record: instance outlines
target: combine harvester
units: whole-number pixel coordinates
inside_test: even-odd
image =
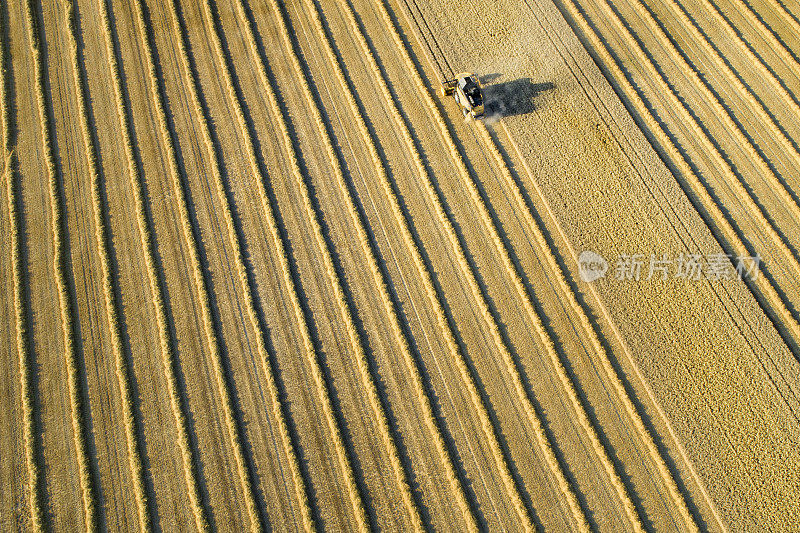
[[[454,79],[443,81],[441,90],[442,96],[447,96],[452,95],[457,103],[461,106],[462,112],[465,118],[470,117],[474,119],[483,116],[484,112],[484,101],[480,83],[477,77],[472,73],[465,72],[458,74]]]

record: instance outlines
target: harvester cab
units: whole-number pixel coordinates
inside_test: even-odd
[[[462,73],[457,75],[454,79],[443,81],[441,91],[443,96],[447,96],[452,95],[461,108],[462,112],[465,117],[470,116],[475,119],[484,115],[484,101],[479,79],[472,73]]]

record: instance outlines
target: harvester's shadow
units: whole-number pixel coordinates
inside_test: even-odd
[[[489,74],[479,77],[483,87],[486,116],[500,118],[510,116],[528,114],[535,110],[535,100],[540,93],[551,90],[555,85],[551,82],[543,82],[537,83],[528,77],[494,84],[490,83],[501,76],[500,74]]]

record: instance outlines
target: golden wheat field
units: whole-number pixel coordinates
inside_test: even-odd
[[[0,198],[0,531],[798,531],[800,520],[800,3],[781,0],[0,0],[0,37],[3,165]],[[471,120],[440,87],[463,72],[474,72],[482,86],[486,114]]]

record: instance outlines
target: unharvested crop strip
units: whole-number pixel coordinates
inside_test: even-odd
[[[706,214],[705,219],[717,241],[722,245],[722,235],[734,251],[743,255],[750,253],[737,231],[713,199],[705,185],[694,171],[690,163],[672,139],[670,135],[653,115],[647,103],[635,88],[613,56],[605,42],[585,17],[572,0],[564,0],[563,4],[573,20],[580,26],[583,34],[588,40],[613,78],[621,87],[629,101],[671,161],[697,197],[692,203],[697,207],[702,206]],[[800,338],[800,327],[774,287],[764,276],[759,276],[746,285],[751,289],[757,288],[761,294],[771,305],[769,314],[778,314],[795,339]],[[686,185],[679,177],[679,181],[685,189]]]
[[[357,209],[355,199],[348,185],[342,168],[333,146],[333,141],[325,124],[318,104],[311,91],[310,81],[304,72],[297,55],[292,48],[295,75],[301,80],[304,96],[312,111],[313,117],[340,190],[347,200],[347,209],[357,231],[360,244],[370,266],[370,270],[392,325],[393,332],[404,353],[407,364],[413,359],[409,351],[409,344],[405,337],[388,289],[388,282],[384,277],[372,248],[367,231]],[[382,438],[387,449],[394,474],[413,527],[417,531],[424,531],[425,527],[411,489],[411,483],[406,475],[397,445],[395,441],[375,383],[371,376],[367,356],[357,335],[358,331],[340,286],[342,282],[338,276],[334,278],[335,270],[326,244],[322,241],[320,232],[317,241],[326,248],[326,261],[331,282],[337,290],[341,310],[357,360],[362,380],[366,387],[373,413],[377,419]],[[325,33],[317,6],[306,3],[308,10],[312,15],[317,32],[325,44],[328,57],[340,80],[342,75],[329,39]],[[421,380],[418,369],[413,365],[418,396],[422,396]],[[266,85],[269,81],[263,62],[260,62],[261,82]],[[309,193],[306,184],[302,182],[301,187],[305,198]],[[284,18],[282,29],[288,34],[289,29]],[[255,40],[250,40],[251,48],[257,54]],[[315,215],[309,209],[309,216]],[[353,94],[347,93],[351,99]]]
[[[385,101],[391,105],[393,118],[401,131],[405,141],[414,158],[416,167],[429,195],[433,199],[441,221],[455,249],[463,272],[467,278],[471,289],[479,307],[479,312],[487,322],[493,339],[502,356],[508,372],[513,378],[514,388],[533,427],[539,447],[568,504],[577,528],[584,531],[589,531],[588,521],[568,480],[556,457],[543,425],[523,382],[522,373],[512,356],[506,341],[501,335],[499,326],[468,262],[453,226],[437,197],[426,169],[408,128],[389,90],[388,81],[384,76],[357,20],[351,4],[348,0],[341,4],[345,9],[351,30],[357,38],[364,56],[370,64],[370,69],[378,82]],[[361,116],[357,115],[359,119],[359,127],[368,143],[375,167],[385,184],[384,188],[389,194],[396,211],[400,211],[398,200],[393,192],[384,167]],[[403,216],[399,217],[410,248],[416,250],[416,246]],[[418,266],[422,278],[430,277],[420,255]],[[354,98],[350,105],[358,111]],[[340,73],[342,85],[346,87],[346,82]],[[420,252],[416,251],[415,259]]]
[[[34,12],[37,8],[33,0],[28,0],[26,18],[30,50],[33,57],[36,93],[41,131],[43,153],[45,158],[54,249],[53,266],[58,294],[70,405],[70,413],[83,507],[85,526],[88,531],[96,531],[99,526],[97,519],[97,501],[92,478],[86,434],[83,399],[81,388],[75,332],[75,310],[72,305],[68,275],[70,260],[66,246],[66,231],[65,208],[62,202],[61,182],[54,155],[54,125],[51,121],[45,89],[45,82],[47,75],[41,34],[44,30],[39,24]]]
[[[28,340],[28,319],[26,311],[23,253],[23,234],[21,230],[21,215],[19,211],[20,200],[15,147],[12,143],[11,102],[11,87],[7,76],[10,51],[7,46],[6,38],[7,26],[2,31],[0,38],[0,61],[2,65],[0,69],[0,113],[2,117],[3,154],[4,160],[3,176],[6,181],[6,189],[10,223],[11,260],[14,292],[15,321],[17,352],[19,360],[20,386],[24,450],[27,472],[27,492],[32,530],[36,533],[43,531],[44,525],[44,511],[40,496],[42,481],[42,475],[36,461],[36,431],[34,415],[33,371]],[[9,19],[5,16],[2,23],[7,23]]]
[[[695,193],[699,195],[707,207],[711,210],[712,219],[720,223],[724,221],[723,228],[725,233],[736,237],[730,242],[738,252],[750,253],[738,234],[711,196],[709,188],[696,174],[683,156],[673,157],[674,153],[681,153],[660,125],[653,132],[660,132],[659,137],[664,136],[672,160],[680,163],[680,169],[689,180]],[[701,126],[683,104],[674,89],[660,73],[656,72],[656,79],[663,93],[668,95],[673,104],[683,111],[682,115],[705,148],[723,170],[733,184],[743,188],[742,184],[734,174],[728,162],[719,151]],[[780,297],[771,283],[765,281],[766,276],[758,276],[755,282],[768,296],[786,322],[796,339],[800,339],[800,325]],[[644,51],[628,32],[626,34],[628,41],[642,63],[649,66],[652,70],[657,71]],[[602,46],[597,47],[597,51],[610,58],[612,63],[607,63],[622,72],[606,47],[604,41],[591,30],[584,33]],[[778,235],[773,232],[773,237],[787,256],[792,258],[793,265],[798,265],[796,260]],[[649,122],[658,123],[635,90],[636,99],[647,111],[641,115]],[[612,20],[616,20],[617,24],[627,30],[614,11],[604,3],[607,12]],[[575,18],[582,21],[588,28],[588,24],[580,13]],[[567,0],[570,11],[577,10],[571,1]],[[762,219],[761,224],[769,229],[770,225],[767,220]],[[628,81],[627,77],[623,77],[626,83],[625,88],[632,87]],[[745,198],[750,198],[745,190]]]
[[[261,312],[257,305],[252,285],[245,264],[243,248],[236,229],[235,219],[223,177],[223,163],[218,156],[209,122],[200,99],[201,87],[191,63],[187,46],[188,38],[180,19],[176,0],[171,0],[170,5],[174,31],[179,36],[179,49],[185,76],[189,81],[189,87],[196,117],[200,124],[208,156],[212,163],[212,173],[218,196],[223,206],[223,214],[231,243],[235,250],[235,260],[236,268],[245,298],[249,318],[252,326],[256,332],[256,343],[266,379],[273,415],[277,421],[280,438],[289,462],[289,467],[300,507],[304,530],[308,532],[315,530],[310,507],[307,487],[301,473],[298,455],[290,436],[274,372],[270,362],[271,355],[267,345],[266,333],[262,327],[259,317]]]
[[[336,456],[345,479],[346,488],[360,532],[369,531],[369,523],[362,498],[357,485],[354,468],[348,453],[336,416],[330,393],[302,306],[300,302],[298,288],[290,268],[289,260],[277,221],[271,205],[267,188],[268,178],[262,170],[254,140],[248,127],[242,103],[233,83],[231,67],[224,55],[218,23],[214,15],[215,9],[210,0],[205,0],[204,5],[204,12],[208,26],[212,28],[212,34],[218,59],[224,68],[226,83],[234,108],[242,135],[246,138],[248,160],[257,182],[260,199],[281,264],[281,270],[286,286],[289,291],[303,342],[305,351],[317,391],[322,404],[326,422],[333,438],[333,445]],[[287,154],[292,164],[293,172],[299,181],[302,181],[302,174],[286,120],[277,104],[275,88],[269,83],[263,87],[267,92],[266,98],[271,103],[272,114],[278,121]]]
[[[590,284],[588,288],[622,348],[654,407],[661,417],[679,452],[697,485],[704,497],[721,531],[727,531],[712,501],[672,427],[658,403],[649,385],[642,375],[640,370],[631,353],[611,318],[609,313],[599,296],[594,286]],[[516,153],[529,178],[530,182],[537,194],[540,201],[566,246],[567,250],[577,264],[579,257],[551,208],[531,169],[504,121],[500,125],[509,143]],[[533,216],[533,207],[529,207],[528,201],[521,195],[515,195],[521,210]],[[538,24],[546,31],[540,19],[531,5],[527,4]],[[521,193],[524,187],[521,183],[516,181],[519,185],[515,188]],[[555,260],[555,251],[548,256],[548,260]],[[550,39],[554,46],[559,47],[552,37]],[[565,59],[563,53],[558,53]],[[549,30],[553,31],[552,24]],[[506,173],[507,178],[511,175]]]
[[[479,122],[477,126],[480,133],[498,165],[508,186],[511,190],[527,224],[533,231],[536,240],[542,250],[546,251],[545,256],[572,308],[578,316],[582,326],[599,358],[606,373],[623,404],[629,417],[633,422],[658,470],[666,484],[671,498],[689,529],[697,530],[697,525],[679,488],[675,479],[658,449],[652,436],[643,421],[626,390],[622,381],[611,361],[608,353],[600,341],[598,332],[589,320],[586,311],[579,303],[574,292],[567,283],[563,270],[555,259],[555,255],[545,237],[540,225],[528,208],[518,184],[511,174],[510,169],[499,150],[496,143],[483,122]]]
[[[564,272],[556,259],[555,252],[545,238],[542,227],[534,217],[525,200],[519,185],[512,175],[510,169],[484,122],[478,122],[476,126],[500,169],[508,188],[510,188],[526,223],[533,231],[535,240],[544,254],[551,269],[555,274],[559,285],[569,301],[570,306],[577,315],[584,330],[587,334],[593,348],[627,413],[644,442],[649,453],[666,485],[674,504],[678,509],[688,529],[696,531],[698,528],[675,479],[658,449],[653,438],[643,421],[626,390],[622,380],[611,361],[609,354],[600,341],[599,334],[589,319],[585,310],[578,301],[575,293],[567,282]]]
[[[707,51],[722,68],[729,80],[733,83],[739,94],[745,98],[749,108],[755,111],[762,123],[766,125],[775,138],[779,139],[785,150],[800,169],[800,152],[797,147],[789,138],[784,129],[780,127],[775,119],[761,100],[757,98],[753,90],[743,83],[740,75],[732,69],[727,60],[723,58],[717,48],[712,45],[705,33],[701,31],[696,21],[690,17],[684,6],[677,0],[667,0],[667,4],[675,11],[684,27],[688,29],[697,42]],[[781,181],[777,188],[783,200],[793,207],[792,211],[797,213],[797,204],[795,199],[787,189],[785,183]],[[786,95],[782,85],[776,84],[779,89],[783,90],[782,95],[787,104],[792,105],[794,111],[800,116],[800,109],[794,101]],[[773,74],[767,69],[763,68],[763,64],[754,57],[750,57],[757,67],[762,67],[762,73],[769,79],[776,80]],[[742,44],[742,50],[751,54],[750,50]],[[760,169],[764,172],[763,164],[759,164]],[[748,153],[753,156],[752,150],[748,148]],[[685,53],[678,50],[684,58]],[[644,5],[645,10],[649,11],[648,7]],[[701,0],[707,4],[709,0]],[[773,179],[773,183],[781,180]],[[763,162],[763,156],[758,158]]]
[[[169,330],[165,297],[159,277],[155,248],[156,244],[155,233],[149,221],[143,180],[135,153],[136,148],[133,143],[131,118],[125,102],[125,89],[122,79],[115,44],[115,31],[112,27],[108,0],[99,0],[109,66],[113,80],[117,113],[124,141],[129,177],[134,194],[138,229],[146,265],[151,298],[155,311],[162,360],[170,398],[170,406],[176,423],[177,443],[181,453],[185,480],[190,503],[196,526],[199,531],[207,531],[209,527],[205,509],[201,499],[198,476],[195,466],[194,452],[190,444],[188,423],[176,370],[177,358]]]
[[[156,108],[161,136],[166,147],[169,170],[178,204],[183,235],[188,245],[190,256],[190,263],[200,301],[205,333],[229,438],[232,446],[243,497],[249,520],[251,531],[261,531],[262,527],[256,495],[245,453],[246,444],[243,440],[240,431],[240,424],[233,404],[234,394],[227,380],[220,340],[217,335],[215,320],[211,306],[208,286],[204,275],[200,257],[200,246],[193,229],[188,206],[188,193],[182,181],[176,146],[177,142],[169,128],[164,94],[156,70],[156,59],[151,41],[152,31],[146,19],[144,1],[138,0],[136,4],[137,22],[147,57],[151,96]]]
[[[673,41],[664,31],[641,0],[634,0],[634,10],[638,13],[651,25],[654,32],[662,43],[680,63],[682,69],[702,92],[705,101],[709,103],[728,129],[733,132],[737,145],[745,151],[763,178],[768,179],[772,188],[778,192],[783,202],[795,220],[800,220],[800,207],[783,182],[770,167],[762,154],[758,151],[717,95],[711,88],[708,82],[700,75],[695,66],[688,61],[684,53],[677,49]],[[719,149],[715,148],[713,154],[720,163],[725,163],[722,167],[738,195],[755,215],[757,220],[766,227],[767,232],[786,256],[797,274],[800,275],[800,262],[795,251],[789,247],[787,238],[781,233],[764,208],[743,183],[744,179],[725,158]],[[623,28],[626,41],[635,45],[637,56],[643,61],[647,60],[646,54],[639,42],[628,26],[621,18],[614,7],[605,0],[601,3],[604,11]],[[699,125],[686,106],[676,95],[674,89],[670,93],[688,121]],[[652,66],[658,77],[665,80],[662,72],[655,67],[654,60],[649,60],[645,64]],[[714,144],[708,134],[703,130],[704,140],[707,145]],[[753,98],[749,102],[753,107],[757,107]]]
[[[133,484],[133,488],[141,532],[151,531],[151,523],[145,487],[145,472],[143,466],[143,454],[137,436],[137,423],[134,412],[131,370],[128,365],[122,338],[122,327],[119,314],[120,309],[111,268],[111,258],[108,243],[111,237],[103,208],[102,190],[103,184],[99,169],[98,152],[90,125],[87,104],[88,95],[83,91],[86,86],[85,74],[82,70],[78,40],[79,32],[75,0],[69,0],[66,6],[66,22],[68,27],[72,66],[81,127],[91,183],[91,189],[96,241],[98,247],[101,265],[105,307],[116,365],[116,373],[121,399],[129,466]]]
[[[556,370],[560,381],[578,417],[579,422],[590,440],[592,445],[620,499],[628,519],[635,530],[642,531],[643,525],[626,486],[622,481],[585,408],[570,377],[555,348],[553,340],[547,331],[516,266],[511,259],[510,253],[478,189],[461,156],[445,121],[422,77],[385,5],[385,1],[381,0],[378,4],[385,23],[390,28],[397,47],[403,55],[406,64],[416,83],[419,93],[423,95],[429,108],[435,119],[441,135],[447,145],[452,158],[458,169],[463,182],[467,184],[472,200],[479,209],[482,220],[491,233],[493,242],[503,263],[517,290],[529,317]]]

